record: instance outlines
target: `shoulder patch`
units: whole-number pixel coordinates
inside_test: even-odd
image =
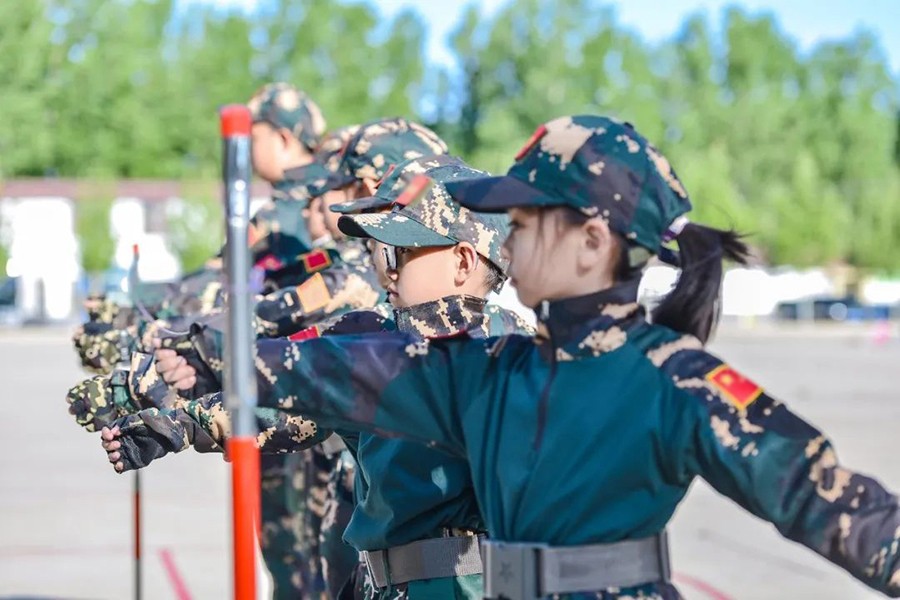
[[[721,394],[727,400],[739,409],[743,410],[756,401],[763,391],[761,387],[743,376],[726,364],[722,364],[708,373],[705,377]]]
[[[255,266],[266,271],[276,271],[281,269],[285,266],[283,262],[273,254],[267,254],[256,262]]]
[[[307,272],[312,273],[325,269],[333,264],[331,257],[327,251],[322,249],[317,249],[302,255],[302,261]]]
[[[287,337],[292,341],[302,341],[317,338],[321,335],[319,331],[317,326],[311,326],[295,333]]]
[[[327,305],[331,299],[331,295],[321,273],[316,273],[296,288],[298,298],[305,313],[309,314]]]

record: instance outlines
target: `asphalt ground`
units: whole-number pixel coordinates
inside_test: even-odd
[[[0,592],[0,598],[120,599],[132,597],[132,474],[116,475],[106,462],[97,437],[80,429],[66,412],[65,391],[85,375],[77,365],[65,328],[0,329]],[[875,475],[892,489],[900,490],[897,429],[900,422],[900,341],[888,331],[862,327],[802,328],[764,325],[750,330],[727,326],[712,349],[831,436],[844,465]],[[687,599],[860,599],[880,597],[808,550],[781,538],[770,525],[754,518],[698,480],[678,512],[670,530],[675,577]],[[226,465],[219,457],[185,452],[142,472],[144,598],[227,598],[230,592],[228,480]]]

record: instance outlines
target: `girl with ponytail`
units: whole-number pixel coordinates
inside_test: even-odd
[[[665,527],[696,476],[753,514],[772,523],[784,537],[807,546],[876,590],[900,598],[900,509],[897,498],[876,480],[840,465],[828,438],[704,347],[717,321],[723,261],[743,262],[748,252],[739,235],[689,222],[690,198],[667,159],[630,125],[597,115],[556,118],[537,129],[505,176],[462,179],[444,184],[448,194],[472,211],[508,212],[511,229],[503,247],[509,276],[522,302],[539,312],[538,335],[420,340],[394,335],[321,338],[301,343],[273,340],[258,345],[258,363],[267,367],[258,384],[259,404],[315,419],[320,428],[370,430],[417,440],[469,460],[474,490],[492,541],[482,541],[486,598],[680,598],[669,571]],[[636,301],[641,271],[654,255],[682,270],[676,286],[649,316]],[[416,568],[414,555],[388,556],[392,574]]]

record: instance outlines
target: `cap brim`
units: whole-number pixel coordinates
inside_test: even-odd
[[[393,200],[377,196],[371,197],[361,198],[351,202],[336,204],[329,207],[330,211],[340,214],[353,214],[382,209],[393,205]]]
[[[310,185],[308,189],[313,197],[318,197],[330,191],[338,189],[356,181],[355,177],[341,173],[333,173],[323,168],[327,174],[324,179],[321,179]]]
[[[338,228],[348,236],[362,238],[371,238],[388,245],[400,247],[440,247],[457,245],[457,240],[438,234],[417,221],[399,212],[345,215],[338,220]]]
[[[442,184],[452,198],[468,209],[479,212],[503,212],[511,208],[520,207],[541,207],[566,205],[565,200],[552,197],[541,191],[514,177],[506,176],[474,178],[445,182]]]

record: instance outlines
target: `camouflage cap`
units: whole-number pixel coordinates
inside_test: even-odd
[[[375,195],[340,204],[336,204],[329,207],[332,212],[343,214],[351,214],[375,211],[390,207],[416,176],[447,166],[465,166],[464,162],[458,157],[446,155],[432,155],[409,159],[389,167],[384,176],[378,183]]]
[[[315,195],[320,195],[330,190],[336,189],[366,178],[377,180],[383,178],[389,167],[408,159],[429,155],[445,154],[449,151],[446,143],[435,133],[426,127],[403,118],[391,118],[373,121],[363,125],[359,130],[346,144],[338,168],[322,185],[312,190]]]
[[[278,129],[285,128],[290,130],[298,140],[311,151],[319,145],[320,138],[326,127],[326,122],[319,108],[306,93],[287,83],[280,82],[268,84],[254,94],[247,104],[251,112],[254,123],[265,122]]]
[[[407,186],[391,187],[395,207],[391,212],[383,213],[346,215],[340,218],[339,227],[345,234],[355,237],[370,237],[388,245],[399,247],[437,247],[452,246],[464,241],[472,244],[478,253],[504,272],[509,264],[501,255],[501,247],[508,231],[508,220],[505,215],[471,211],[449,197],[445,187],[449,182],[487,177],[487,173],[472,168],[461,162],[457,164],[449,164],[431,169],[424,174],[418,174]]]
[[[516,157],[516,161],[505,176],[447,183],[447,190],[457,201],[474,210],[501,211],[514,207],[543,207],[566,206],[576,209],[589,216],[602,216],[613,230],[624,236],[630,244],[642,247],[654,254],[658,253],[668,228],[679,217],[692,209],[688,194],[666,158],[629,124],[600,116],[570,116],[556,119],[540,126]]]
[[[330,175],[336,171],[340,163],[341,153],[347,142],[359,129],[360,125],[351,125],[334,130],[326,134],[315,151],[313,162],[305,165],[285,170],[284,177],[285,184],[296,194],[301,189],[306,201],[314,197],[312,191],[324,185]]]

